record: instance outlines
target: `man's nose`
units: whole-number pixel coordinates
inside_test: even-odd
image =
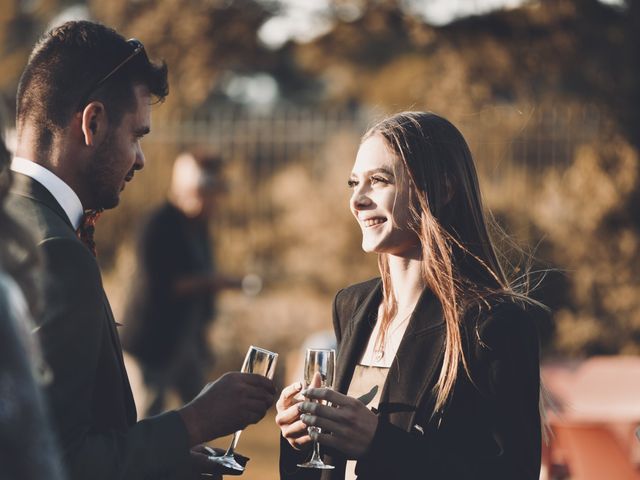
[[[136,170],[140,170],[144,168],[145,162],[145,157],[141,147],[139,145],[136,154],[136,159],[134,165],[134,169]]]

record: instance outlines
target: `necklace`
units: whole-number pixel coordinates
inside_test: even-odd
[[[376,361],[380,361],[384,358],[385,352],[386,347],[389,342],[389,338],[403,326],[410,318],[413,312],[411,311],[399,321],[396,321],[397,315],[394,319],[389,326],[394,327],[386,332],[385,339],[383,343],[376,340],[373,351],[374,357]],[[380,330],[378,330],[377,336],[380,337]]]

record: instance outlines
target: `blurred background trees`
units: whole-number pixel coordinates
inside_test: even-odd
[[[11,117],[17,82],[31,46],[42,32],[70,16],[95,18],[143,41],[152,57],[164,58],[170,66],[171,95],[154,113],[154,132],[145,147],[149,163],[137,187],[126,192],[124,206],[106,215],[98,238],[112,296],[118,299],[131,279],[129,242],[140,215],[163,196],[173,155],[193,143],[217,149],[227,158],[232,186],[225,210],[215,227],[221,267],[239,273],[254,269],[266,277],[267,287],[262,296],[250,301],[230,294],[224,302],[214,337],[224,352],[249,331],[269,344],[294,348],[309,331],[330,326],[330,300],[338,288],[376,274],[375,260],[359,252],[359,233],[347,209],[346,180],[360,135],[372,120],[385,113],[406,109],[429,109],[445,115],[461,127],[476,155],[487,202],[502,225],[522,246],[536,247],[537,268],[553,268],[536,294],[553,308],[552,320],[544,322],[547,353],[576,356],[640,351],[640,261],[638,149],[640,145],[640,61],[640,1],[603,2],[596,0],[543,0],[524,2],[510,9],[485,11],[444,22],[432,21],[427,13],[430,0],[329,0],[314,2],[243,0],[114,0],[108,1],[0,0],[0,92]],[[264,321],[275,326],[265,333]]]

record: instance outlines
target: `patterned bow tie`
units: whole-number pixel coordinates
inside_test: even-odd
[[[89,249],[94,256],[96,256],[96,248],[94,239],[95,227],[96,222],[103,210],[85,210],[81,223],[76,232],[78,237]]]

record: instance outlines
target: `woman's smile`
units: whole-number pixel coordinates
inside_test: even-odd
[[[362,224],[365,228],[369,228],[377,226],[382,224],[386,222],[388,220],[384,217],[378,216],[380,217],[371,217],[364,219],[361,220]]]

